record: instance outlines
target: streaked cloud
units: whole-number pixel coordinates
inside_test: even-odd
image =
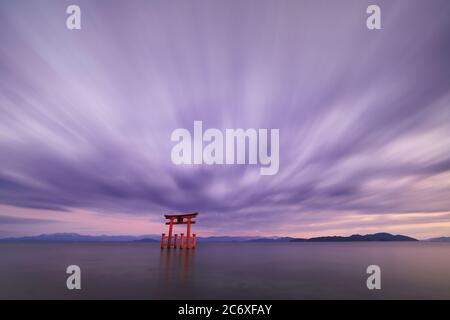
[[[82,31],[68,31],[65,27],[65,1],[0,2],[0,202],[3,208],[23,208],[13,215],[19,217],[31,208],[37,219],[50,219],[70,216],[74,217],[69,227],[76,231],[88,226],[89,219],[97,224],[97,230],[118,232],[119,222],[107,222],[101,227],[101,219],[148,219],[150,228],[154,228],[162,213],[200,211],[203,231],[217,234],[272,233],[302,234],[335,232],[344,233],[368,228],[402,230],[409,224],[423,225],[410,231],[420,235],[450,233],[450,152],[450,4],[447,0],[377,1],[382,9],[383,31],[368,31],[364,25],[366,1],[315,2],[305,1],[114,1],[79,1],[83,18]],[[170,160],[170,133],[178,127],[191,128],[194,120],[202,120],[207,128],[280,128],[280,170],[278,175],[261,177],[257,168],[245,166],[177,167]],[[437,224],[433,230],[426,227],[427,222]]]

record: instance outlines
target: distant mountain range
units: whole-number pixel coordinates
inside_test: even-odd
[[[309,238],[277,237],[258,237],[236,236],[223,236],[201,237],[196,238],[200,242],[243,242],[258,243],[303,242],[347,242],[370,241],[419,241],[416,239],[402,235],[394,235],[387,233],[377,233],[373,234],[361,235],[357,234],[346,237],[342,236],[329,236]],[[6,238],[0,239],[1,242],[26,241],[55,241],[78,242],[159,242],[161,235],[143,235],[139,236],[123,235],[116,236],[104,235],[95,236],[91,235],[82,235],[75,233],[56,233],[54,234],[44,234],[35,236],[17,237]],[[425,240],[428,241],[450,241],[450,237],[442,237]]]
[[[288,237],[276,237],[272,238],[264,238],[252,239],[245,241],[248,242],[262,243],[271,242],[291,242],[294,240],[296,240],[296,238]]]
[[[436,242],[450,242],[450,237],[439,237],[435,238],[428,239],[425,241]]]
[[[290,241],[292,242],[348,242],[371,241],[418,241],[417,239],[410,237],[402,235],[394,235],[387,233],[378,233],[374,234],[361,235],[356,234],[346,237],[338,236],[334,236],[318,237],[307,239],[297,238]]]
[[[151,236],[128,236],[130,235],[116,236],[101,235],[97,236],[87,235],[82,235],[75,233],[56,233],[54,234],[43,234],[35,236],[17,237],[6,238],[0,239],[0,241],[6,242],[11,241],[53,241],[90,242],[128,242],[141,240],[149,238]]]

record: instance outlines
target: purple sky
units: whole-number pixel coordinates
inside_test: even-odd
[[[124,234],[162,233],[162,213],[201,212],[195,229],[202,235],[282,235],[305,236],[378,232],[402,233],[422,238],[450,234],[450,0],[342,1],[219,0],[197,1],[24,1],[0,0],[0,236],[61,232]],[[170,133],[177,128],[192,128],[194,120],[202,120],[205,128],[280,128],[280,170],[276,176],[260,176],[258,166],[215,166],[179,167],[172,164]],[[365,26],[367,4],[379,4],[382,10],[382,30],[370,31]],[[66,6],[79,4],[82,11],[82,30],[70,31],[65,28]]]

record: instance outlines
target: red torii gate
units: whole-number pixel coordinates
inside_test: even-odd
[[[196,222],[191,220],[199,214],[197,213],[190,213],[192,214],[166,215],[163,216],[170,221],[164,224],[169,225],[169,233],[167,239],[167,248],[177,248],[177,242],[178,234],[175,234],[173,244],[172,241],[173,229],[173,225],[182,224],[186,224],[187,226],[186,245],[186,249],[191,249],[189,248],[195,249],[196,245],[196,234],[193,234],[191,238],[190,233],[190,228],[191,224],[195,224]],[[166,246],[166,234],[163,232],[161,240],[161,249],[164,249]],[[184,233],[180,233],[180,243],[179,245],[180,249],[184,249]]]

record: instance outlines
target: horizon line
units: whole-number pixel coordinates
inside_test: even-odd
[[[395,236],[405,236],[419,241],[433,239],[450,237],[445,235],[438,236],[427,238],[421,239],[413,237],[408,235],[397,233],[392,233],[380,231],[381,232],[365,233],[356,233],[345,235],[335,235],[337,234],[329,235],[331,234],[311,237],[307,237],[271,235],[267,235],[263,236],[259,235],[219,235],[201,236],[197,236],[197,238],[212,238],[219,237],[226,238],[224,237],[233,238],[266,239],[288,238],[297,239],[310,239],[326,237],[349,237],[355,235],[360,235],[362,236],[380,234],[387,234]],[[56,232],[54,233],[44,233],[28,235],[0,236],[0,240],[9,239],[25,238],[32,237],[47,236],[64,235],[68,235],[94,237],[131,237],[135,238],[156,237],[161,237],[157,234],[141,234],[137,235],[127,234],[86,234],[74,232]]]

